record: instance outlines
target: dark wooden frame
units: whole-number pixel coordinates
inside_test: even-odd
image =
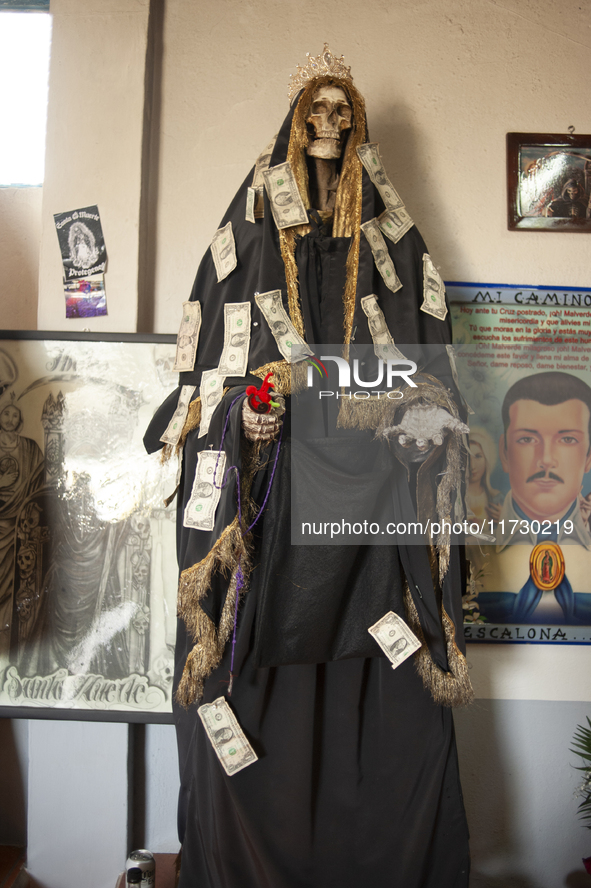
[[[581,161],[581,175],[585,178],[587,196],[591,198],[591,135],[586,135],[539,133],[507,133],[507,176],[508,198],[508,229],[515,231],[546,231],[591,232],[591,214],[584,219],[572,219],[568,217],[549,217],[542,215],[524,215],[521,211],[521,156],[523,151],[528,149],[539,154],[539,158],[561,151],[570,154]],[[580,154],[584,149],[585,155]]]

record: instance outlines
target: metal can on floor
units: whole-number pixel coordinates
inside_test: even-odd
[[[126,862],[126,872],[131,868],[138,868],[142,871],[141,888],[155,888],[155,861],[151,852],[145,849],[139,849],[131,852]]]

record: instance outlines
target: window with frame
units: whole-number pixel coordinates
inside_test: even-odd
[[[51,39],[51,17],[49,11],[49,0],[34,2],[19,2],[15,0],[0,0],[0,132],[0,186],[9,187],[42,185],[44,169],[49,63]]]

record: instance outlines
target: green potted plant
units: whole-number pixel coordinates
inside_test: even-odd
[[[578,808],[578,812],[586,827],[591,829],[591,719],[587,718],[587,726],[578,726],[573,738],[573,747],[571,751],[581,758],[582,764],[576,768],[583,772],[583,779],[575,794],[582,798]],[[583,858],[583,863],[587,872],[591,874],[591,857]]]

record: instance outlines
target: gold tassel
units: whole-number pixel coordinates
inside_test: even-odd
[[[188,412],[182,432],[176,447],[177,454],[183,448],[189,433],[200,426],[202,409],[200,396],[199,396],[190,403]],[[225,394],[228,389],[226,388],[223,393]]]
[[[237,565],[233,572],[220,619],[220,623],[217,629],[211,619],[199,607],[195,608],[194,625],[198,626],[198,640],[188,656],[176,694],[176,701],[186,708],[201,697],[205,680],[220,663],[227,643],[233,630],[237,595],[236,580]],[[240,595],[241,599],[246,591],[246,579],[250,574],[252,567],[246,546],[240,562],[245,581]]]
[[[299,335],[305,338],[305,333],[300,303],[297,265],[295,259],[295,255],[296,237],[294,229],[284,229],[279,231],[280,249],[284,264],[288,299],[288,305],[290,317],[295,328]]]
[[[184,621],[190,634],[194,638],[199,638],[202,629],[200,602],[208,593],[214,573],[222,573],[225,577],[233,567],[237,559],[236,553],[241,549],[242,533],[236,516],[230,525],[226,527],[212,548],[204,559],[181,573],[178,590],[178,614]]]
[[[357,228],[353,235],[352,242],[347,259],[346,268],[346,281],[345,290],[343,295],[344,309],[344,341],[346,345],[350,345],[356,303],[356,299],[360,241],[360,228]],[[361,217],[361,180],[359,180],[359,220]]]
[[[421,648],[414,654],[415,664],[424,686],[431,694],[436,704],[452,707],[467,705],[474,701],[474,693],[468,673],[468,667],[466,659],[457,646],[455,640],[455,628],[452,620],[442,607],[442,621],[445,637],[449,671],[446,672],[436,665],[432,659],[423,633],[418,614],[407,583],[405,583],[404,602],[407,623],[422,644]]]
[[[199,608],[199,612],[201,623],[199,630],[199,640],[188,655],[180,682],[176,692],[176,699],[178,703],[186,708],[193,702],[201,697],[203,692],[203,686],[205,679],[215,667],[221,658],[218,650],[217,635],[215,626],[208,616]]]

